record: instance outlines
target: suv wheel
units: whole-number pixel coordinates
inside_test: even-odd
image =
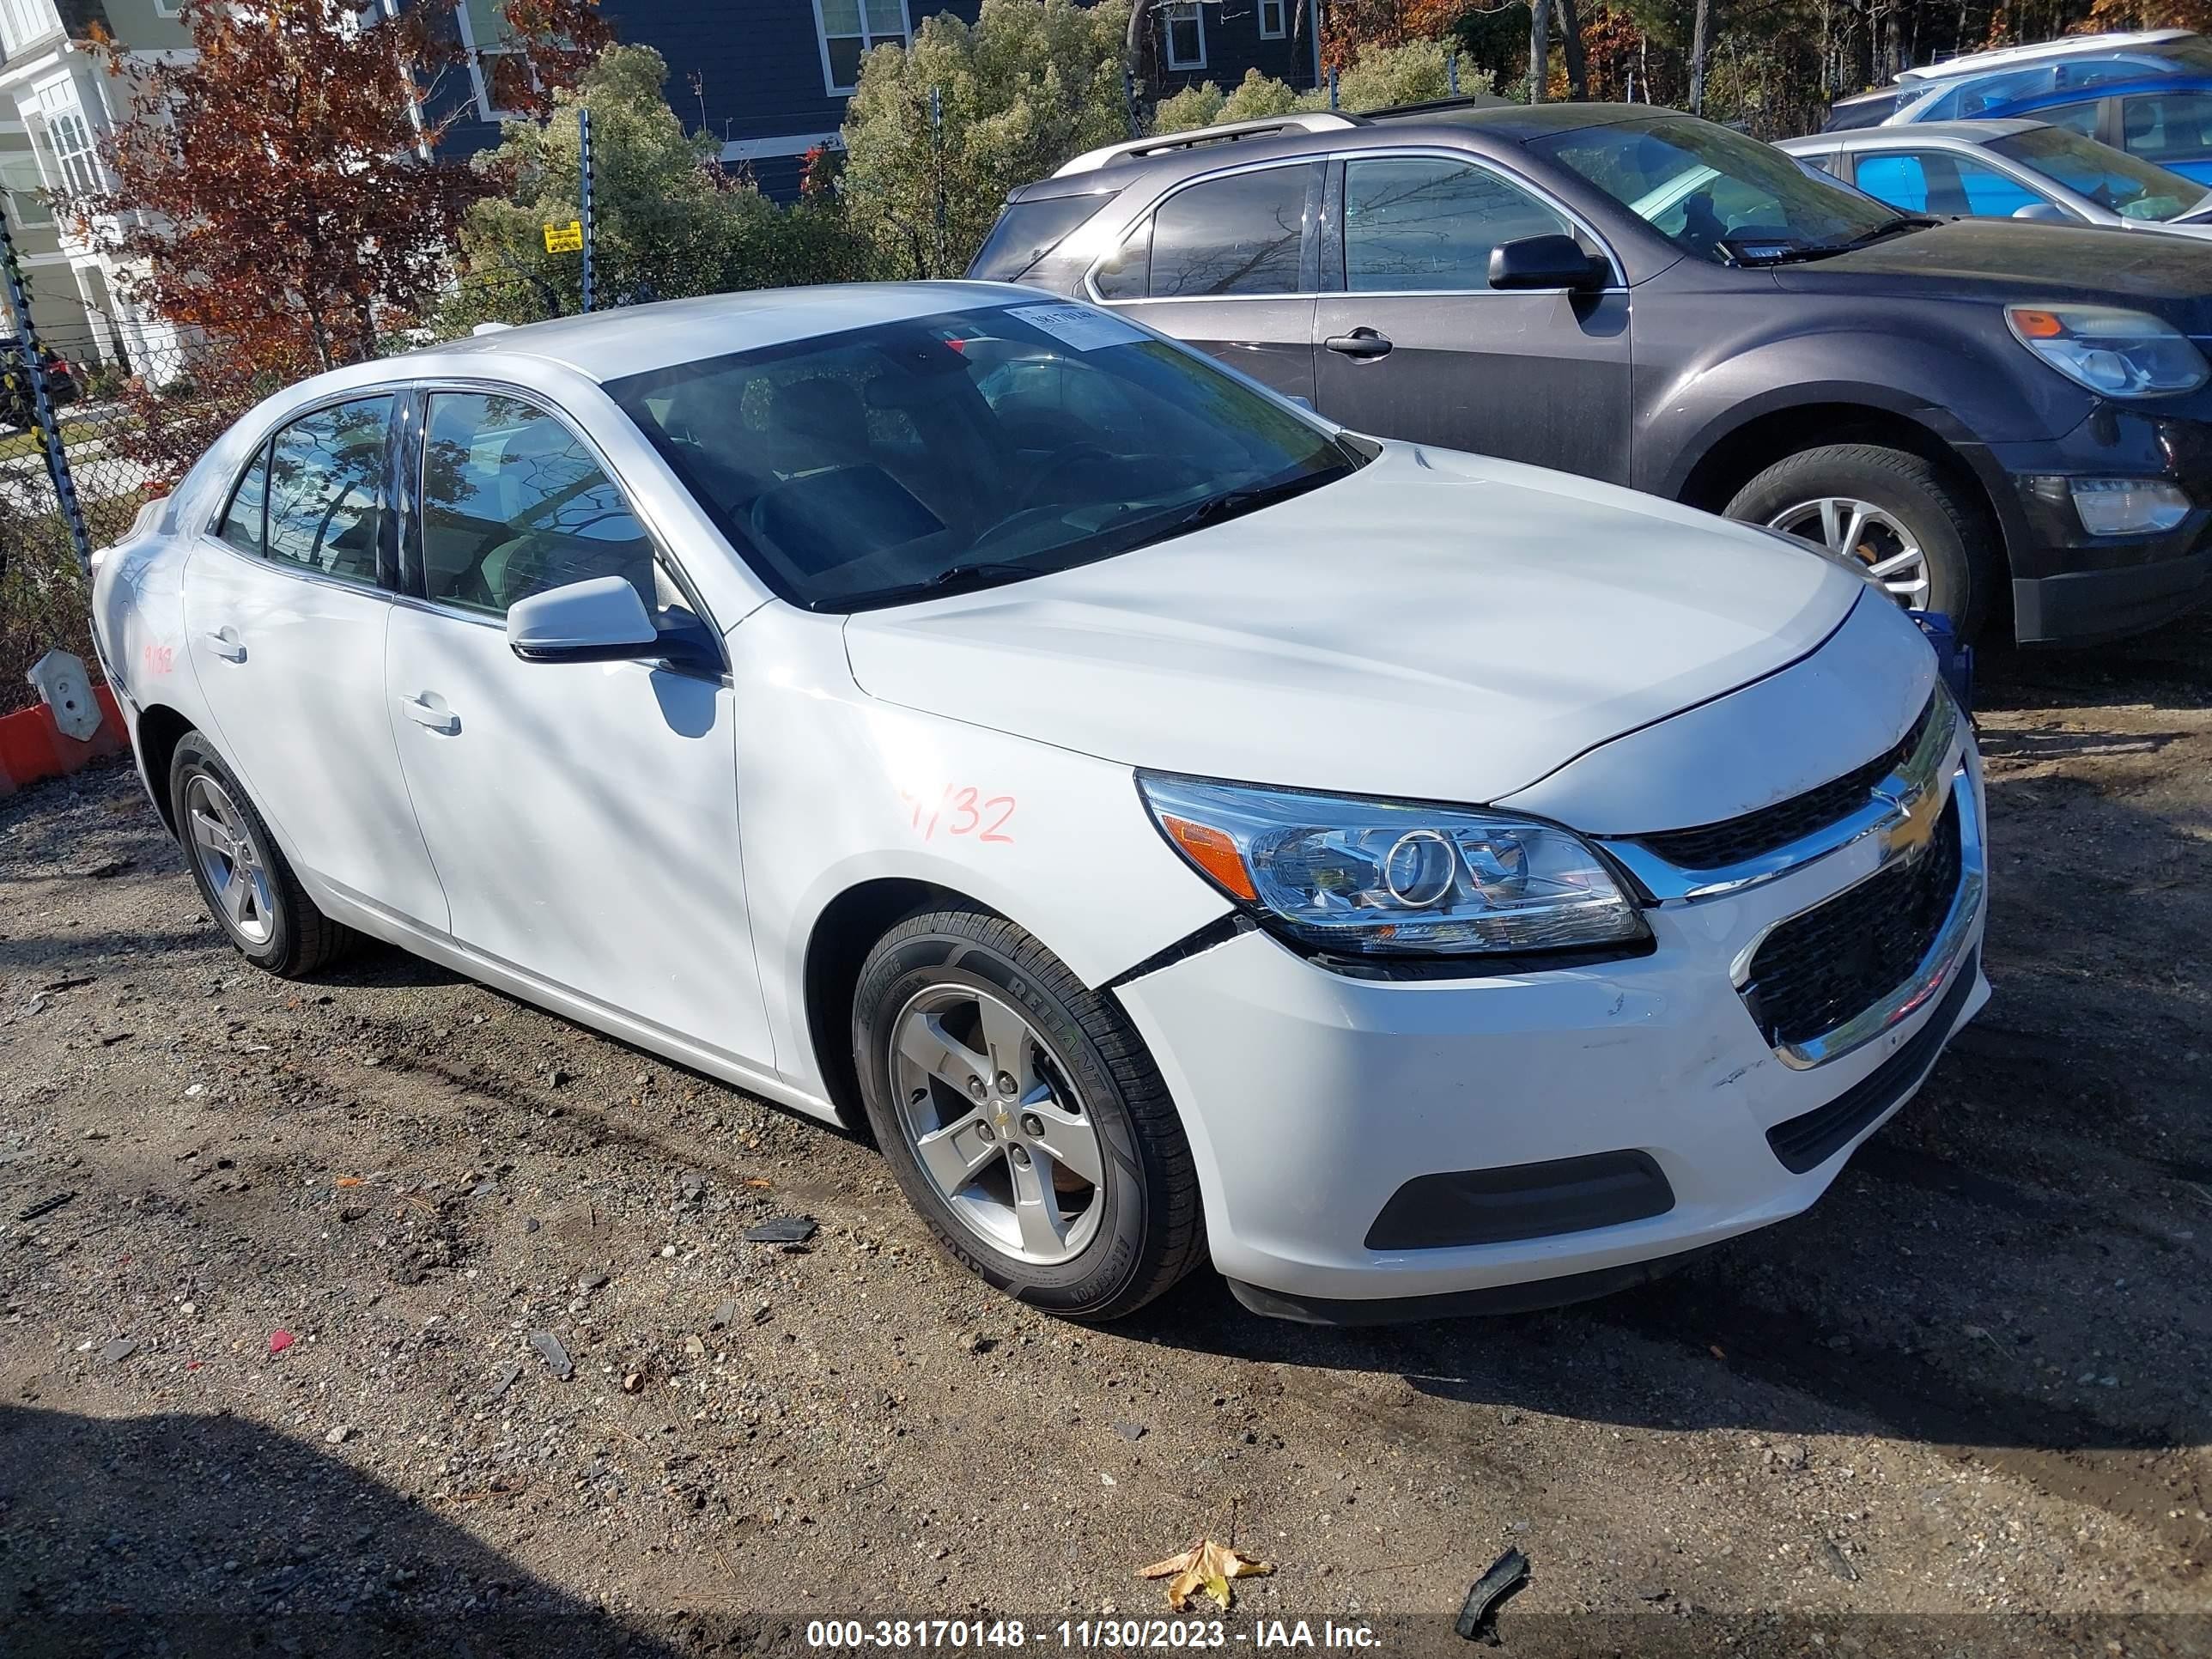
[[[853,1004],[853,1048],[870,1125],[904,1193],[944,1247],[965,1267],[1015,1297],[1060,1316],[1105,1321],[1128,1314],[1170,1287],[1206,1255],[1193,1158],[1171,1100],[1141,1041],[1115,1006],[1087,988],[1038,941],[1012,922],[979,909],[957,908],[915,916],[886,934],[865,962]]]
[[[202,735],[193,730],[179,740],[171,765],[170,788],[173,819],[193,877],[207,909],[244,957],[270,972],[289,978],[310,975],[344,955],[357,936],[323,915],[305,892],[243,787]]]
[[[1963,639],[1977,634],[1995,588],[1997,559],[1984,514],[1965,489],[1924,457],[1877,445],[1824,446],[1789,457],[1758,474],[1729,502],[1727,515],[1784,532],[1863,562],[1903,606],[1947,613]]]

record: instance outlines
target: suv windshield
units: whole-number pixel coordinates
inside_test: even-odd
[[[1921,222],[1901,219],[1893,210],[1765,143],[1698,118],[1662,112],[1600,126],[1578,129],[1530,142],[1528,149],[1571,170],[1638,216],[1678,247],[1721,264],[1767,263],[1843,251],[1893,227],[1902,229]]]
[[[2206,198],[2205,187],[2181,175],[2063,128],[2041,126],[1989,142],[1988,150],[2016,161],[2127,218],[2162,221],[2177,217]]]
[[[814,610],[850,611],[1024,579],[1121,553],[1329,483],[1363,464],[1368,456],[1202,358],[1086,305],[1051,302],[955,311],[678,365],[611,382],[608,389],[765,580],[787,599]]]

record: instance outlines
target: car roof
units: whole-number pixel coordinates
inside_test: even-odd
[[[2117,52],[2191,38],[2196,32],[2181,27],[2072,36],[1973,52],[1900,71],[1897,81],[1905,85],[1917,85],[2054,59]]]
[[[882,323],[1037,297],[1034,292],[995,283],[946,281],[834,284],[716,295],[629,307],[500,329],[356,368],[378,368],[386,379],[445,373],[484,373],[501,362],[555,363],[599,382],[701,359],[789,343]]]
[[[1904,125],[1863,128],[1778,141],[1778,147],[1794,154],[1808,149],[1824,149],[1839,146],[1850,149],[1902,147],[1935,138],[1948,138],[1980,144],[2048,125],[2027,118],[1987,119],[1983,118],[1931,122]]]
[[[1532,106],[1470,98],[1387,109],[1354,116],[1343,126],[1312,131],[1259,132],[1216,142],[1206,136],[1216,129],[1195,129],[1190,143],[1110,158],[1082,172],[1056,174],[1016,188],[1006,197],[1010,204],[1080,195],[1114,195],[1141,180],[1171,181],[1231,165],[1298,159],[1325,152],[1375,147],[1400,147],[1429,136],[1462,148],[1471,137],[1500,146],[1516,146],[1559,132],[1681,114],[1663,106],[1620,103],[1556,103]]]

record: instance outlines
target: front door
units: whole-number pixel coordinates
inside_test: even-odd
[[[568,992],[763,1068],[773,1065],[741,872],[733,695],[724,677],[649,662],[526,663],[509,648],[503,627],[507,607],[533,592],[608,574],[629,580],[664,624],[692,604],[594,453],[564,422],[526,399],[482,392],[432,391],[423,411],[413,559],[421,601],[394,605],[385,678],[408,786],[452,907],[452,934],[465,945]]]
[[[1324,240],[1324,287],[1315,320],[1316,405],[1322,414],[1358,431],[1541,465],[1623,483],[1630,478],[1630,304],[1625,289],[1595,293],[1492,290],[1487,281],[1491,250],[1500,243],[1541,234],[1580,234],[1573,224],[1515,182],[1462,160],[1431,155],[1378,155],[1345,161],[1340,232]]]
[[[408,798],[383,692],[392,525],[385,497],[386,441],[392,398],[380,395],[325,406],[281,428],[242,474],[222,516],[191,553],[184,586],[188,657],[216,729],[208,734],[243,781],[296,867],[343,895],[441,933],[447,923],[445,901]]]
[[[1197,347],[1283,394],[1311,402],[1314,395],[1312,270],[1318,253],[1314,226],[1319,207],[1322,164],[1304,161],[1237,172],[1198,181],[1170,196],[1133,230],[1091,276],[1099,297],[1151,327]]]

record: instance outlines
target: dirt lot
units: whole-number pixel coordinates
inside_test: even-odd
[[[2212,1650],[2212,618],[2119,649],[1987,665],[1983,720],[1995,819],[1994,1004],[1809,1216],[1727,1247],[1660,1286],[1554,1314],[1354,1334],[1255,1320],[1203,1275],[1127,1327],[1060,1326],[995,1298],[934,1254],[868,1148],[407,958],[380,951],[305,987],[258,975],[223,945],[128,771],[117,767],[0,803],[0,1646],[21,1651],[801,1651],[811,1619],[988,1613],[1047,1621],[1166,1610],[1132,1570],[1212,1534],[1278,1565],[1240,1586],[1231,1646],[1267,1619],[1366,1620],[1394,1651],[1468,1651],[1449,1629],[1469,1582],[1510,1544],[1527,1553],[1534,1578],[1498,1617],[1506,1651],[2181,1654]],[[822,1224],[804,1251],[742,1242],[744,1228],[793,1212]],[[565,1381],[531,1340],[550,1331],[574,1361]]]

